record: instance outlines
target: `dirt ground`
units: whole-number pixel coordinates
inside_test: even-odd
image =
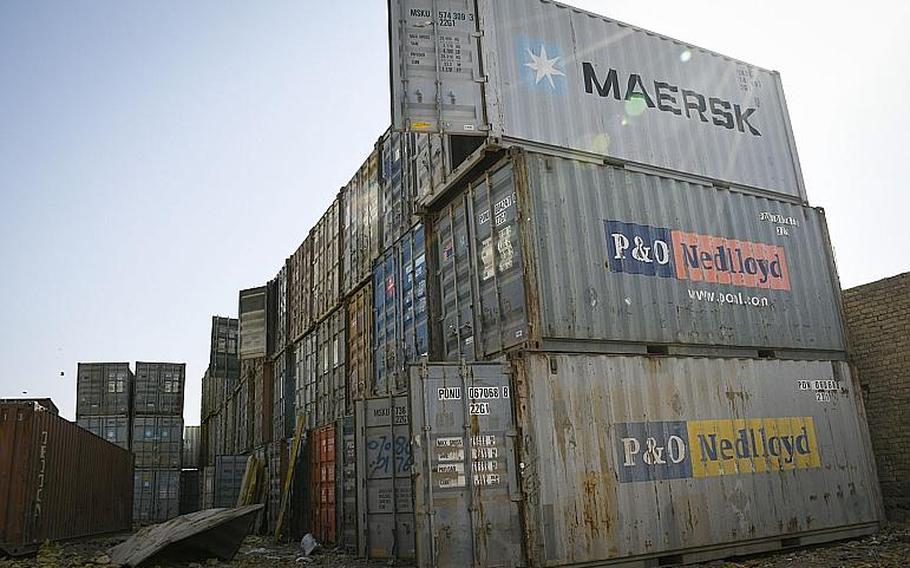
[[[697,565],[702,568],[910,568],[910,523],[886,526],[880,533],[866,538],[830,544],[812,548]],[[249,537],[236,557],[230,562],[221,562],[215,559],[194,559],[153,561],[146,565],[150,568],[202,568],[221,567],[225,568],[292,567],[310,566],[324,568],[348,568],[389,567],[386,561],[367,561],[353,558],[333,550],[318,550],[312,557],[304,558],[297,545],[276,546],[264,537]],[[44,545],[36,557],[21,559],[0,559],[0,568],[86,568],[113,567],[105,553],[111,547],[125,540],[129,535],[123,535],[83,541]]]

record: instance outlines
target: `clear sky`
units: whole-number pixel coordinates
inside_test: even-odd
[[[52,396],[67,417],[73,417],[77,360],[173,360],[188,363],[187,424],[198,424],[200,380],[206,366],[211,314],[237,315],[237,290],[269,280],[362,161],[389,122],[386,2],[244,1],[3,0],[0,4],[0,198],[0,396]],[[843,285],[848,287],[910,270],[910,243],[905,239],[910,190],[904,167],[910,164],[907,135],[910,130],[910,38],[910,4],[903,2],[754,2],[707,0],[660,3],[570,0],[572,4],[781,72],[810,200],[826,208]]]

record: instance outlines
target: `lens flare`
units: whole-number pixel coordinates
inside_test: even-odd
[[[625,111],[628,117],[635,117],[641,115],[646,110],[647,106],[645,98],[640,95],[634,95],[625,102]]]
[[[692,58],[692,54],[690,50],[684,50],[680,55],[680,61],[686,63],[684,62],[688,62]]]

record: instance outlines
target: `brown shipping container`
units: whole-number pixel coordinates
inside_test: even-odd
[[[2,404],[0,408],[0,550],[10,554],[28,553],[46,540],[60,540],[128,530],[131,528],[133,486],[132,458],[129,452],[94,435],[73,423],[47,412],[38,412],[26,406]],[[106,464],[102,469],[96,466],[101,463]]]
[[[373,324],[373,285],[369,281],[348,299],[347,374],[348,378],[347,385],[349,396],[347,407],[347,414],[352,414],[354,400],[363,399],[373,374],[373,354],[372,350]]]
[[[328,425],[313,432],[311,483],[313,490],[312,498],[313,532],[319,542],[333,544],[337,542],[336,538],[337,528],[335,491],[336,471],[336,450],[335,425]]]

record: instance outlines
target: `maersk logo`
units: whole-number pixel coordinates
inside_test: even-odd
[[[567,76],[565,71],[566,63],[562,50],[556,45],[532,38],[519,37],[515,41],[516,55],[522,80],[526,87],[551,93],[564,94],[566,89]]]
[[[789,291],[791,287],[786,254],[782,246],[734,239],[611,220],[604,220],[608,256],[607,265],[614,272],[723,284],[751,288]]]
[[[700,478],[771,471],[817,468],[821,465],[813,417],[774,418],[628,423],[616,423],[614,435],[620,483],[671,479]]]
[[[605,72],[598,70],[593,62],[583,61],[582,66],[584,89],[585,93],[606,99],[611,98],[617,101],[638,101],[649,110],[655,110],[691,120],[695,120],[721,128],[748,134],[757,137],[762,136],[755,119],[757,108],[743,105],[660,80],[651,81],[643,79],[639,73],[630,73],[626,76],[618,69],[610,68]]]

